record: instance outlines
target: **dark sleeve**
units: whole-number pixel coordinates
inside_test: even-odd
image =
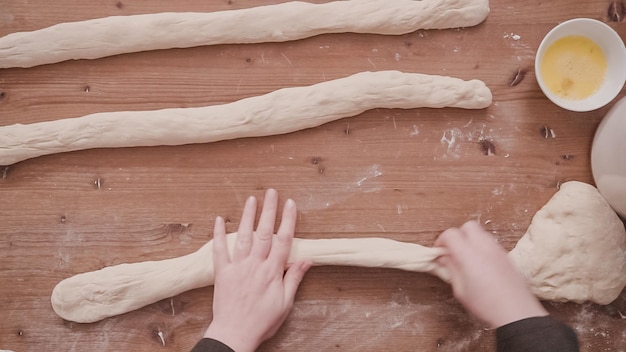
[[[231,348],[219,341],[213,339],[207,338],[203,338],[194,346],[191,352],[235,352]]]
[[[524,319],[502,326],[496,330],[497,348],[497,352],[579,352],[579,347],[577,337],[575,333],[571,328],[549,316],[543,317],[536,317]]]

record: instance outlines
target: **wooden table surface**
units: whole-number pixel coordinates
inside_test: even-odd
[[[445,229],[476,218],[509,250],[524,233],[535,212],[554,194],[560,183],[573,179],[593,183],[590,167],[590,147],[596,127],[610,106],[587,114],[562,110],[543,97],[535,78],[534,55],[542,37],[556,24],[576,16],[604,20],[625,39],[624,2],[603,0],[542,1],[493,0],[488,20],[479,26],[465,29],[420,31],[400,36],[343,34],[325,35],[293,42],[251,45],[229,45],[136,53],[95,60],[72,61],[26,69],[0,69],[0,125],[60,119],[104,111],[139,110],[221,104],[270,92],[283,87],[308,85],[364,71],[388,69],[482,79],[493,90],[494,102],[488,109],[474,111],[455,109],[376,110],[292,134],[187,146],[91,150],[39,157],[0,169],[0,349],[19,351],[122,351],[189,350],[201,336],[211,317],[212,287],[198,289],[98,323],[80,324],[63,321],[51,310],[50,291],[61,280],[75,274],[125,262],[165,259],[193,252],[211,238],[215,215],[226,216],[230,232],[237,228],[242,204],[248,195],[262,196],[266,188],[278,188],[282,199],[294,198],[299,206],[298,237],[317,238],[377,236],[429,245]],[[432,276],[384,269],[314,267],[302,282],[292,314],[276,336],[262,346],[261,351],[364,350],[433,351],[494,351],[494,332],[470,317],[453,297],[449,286]],[[214,11],[244,8],[284,1],[220,0],[142,1],[0,0],[0,35],[37,29],[58,23],[108,16],[175,11]],[[626,292],[611,305],[545,303],[550,312],[569,323],[578,333],[583,351],[626,351]],[[494,156],[484,151],[483,139],[495,146]],[[510,84],[518,72],[526,73],[519,84]],[[621,16],[611,15],[611,5]]]

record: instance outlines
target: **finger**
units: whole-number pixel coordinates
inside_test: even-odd
[[[213,262],[215,270],[219,269],[230,262],[230,258],[226,236],[225,226],[223,218],[218,216],[215,221],[214,229],[213,242]]]
[[[455,228],[449,228],[439,235],[434,244],[434,246],[447,248],[449,252],[454,252],[462,247],[462,245],[465,241],[465,236],[463,231],[459,229]]]
[[[304,276],[308,270],[312,265],[312,263],[308,261],[300,261],[293,264],[287,271],[285,275],[283,280],[284,284],[284,295],[286,302],[286,306],[291,307],[293,304],[297,290]]]
[[[448,255],[443,255],[435,259],[435,262],[442,266],[444,266],[446,267],[451,265],[451,257]]]
[[[465,229],[467,230],[474,229],[472,230],[480,229],[482,230],[483,228],[479,223],[478,221],[474,220],[468,220],[470,221],[466,221],[461,227],[461,229]]]
[[[448,268],[449,270],[458,271],[459,267],[458,260],[457,262],[456,258],[450,255],[443,255],[435,259],[435,263],[441,266]]]
[[[484,228],[476,221],[469,221],[465,223],[460,227],[460,230],[468,235],[468,237],[475,238],[477,237],[482,238],[487,238],[487,237],[491,238],[492,236],[484,230]]]
[[[467,234],[467,239],[470,244],[477,250],[480,248],[484,249],[497,250],[501,248],[497,241],[497,238],[490,233],[485,230],[478,222],[474,221],[468,221],[460,227],[462,231]]]
[[[438,266],[434,271],[440,278],[453,286],[458,286],[462,277],[462,268],[458,261],[454,258],[449,255],[443,255],[436,259],[435,261]]]
[[[467,241],[464,233],[462,230],[455,228],[450,228],[442,233],[437,239],[434,244],[437,247],[442,247],[447,249],[447,254],[441,256],[436,259],[437,262],[453,271],[460,271],[459,262],[459,258],[463,257],[468,249],[467,246]]]
[[[445,282],[449,284],[452,284],[453,276],[452,272],[449,268],[444,266],[437,262],[436,261],[436,266],[431,270],[429,272],[437,276]]]
[[[274,233],[278,203],[278,195],[276,190],[272,189],[268,189],[265,196],[263,207],[258,225],[256,230],[254,233],[253,244],[251,252],[251,255],[263,259],[267,258],[269,252],[272,245],[272,241]]]
[[[295,202],[289,198],[285,203],[283,210],[281,221],[274,244],[273,244],[268,258],[273,261],[278,265],[281,272],[283,272],[288,260],[291,252],[297,217],[297,208]]]
[[[253,235],[254,223],[256,215],[257,202],[255,197],[251,196],[247,200],[244,206],[240,223],[238,230],[237,237],[233,254],[233,260],[239,260],[247,257],[250,253],[253,242]]]

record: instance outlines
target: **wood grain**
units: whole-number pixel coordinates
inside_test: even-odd
[[[309,238],[381,236],[430,246],[441,231],[476,218],[509,250],[525,231],[533,215],[567,179],[593,183],[588,155],[596,127],[610,106],[590,113],[567,112],[550,103],[539,90],[532,65],[541,38],[557,23],[575,17],[591,17],[607,22],[625,39],[626,25],[610,16],[609,7],[614,1],[528,1],[494,0],[488,21],[474,28],[439,31],[421,31],[398,37],[347,34],[325,35],[294,42],[237,46],[231,45],[136,53],[95,60],[74,61],[25,69],[0,69],[0,125],[51,120],[102,111],[139,110],[221,104],[291,86],[307,85],[367,70],[391,69],[483,79],[494,93],[494,105],[478,112],[454,109],[378,110],[287,135],[175,147],[101,149],[45,156],[0,169],[0,311],[0,348],[18,351],[53,350],[76,351],[90,350],[183,351],[194,345],[211,319],[212,288],[197,289],[127,314],[89,325],[64,322],[51,309],[48,297],[55,284],[70,275],[120,263],[169,258],[192,252],[210,239],[214,216],[225,215],[229,232],[236,229],[244,200],[250,194],[261,196],[267,187],[277,188],[282,198],[295,198],[300,210],[298,237]],[[428,275],[378,269],[323,267],[312,269],[303,282],[293,312],[277,336],[262,346],[261,351],[358,350],[493,351],[494,334],[465,313],[444,283]],[[214,11],[241,8],[285,1],[71,1],[0,0],[0,35],[45,27],[56,23],[108,16],[173,11]],[[626,343],[624,321],[626,293],[609,306],[545,303],[550,311],[576,328],[584,351],[622,351]],[[519,70],[527,72],[522,80],[510,85]]]

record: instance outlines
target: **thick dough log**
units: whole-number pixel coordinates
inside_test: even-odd
[[[0,165],[9,165],[29,158],[56,153],[95,148],[104,148],[204,143],[244,137],[254,137],[288,133],[317,126],[341,118],[353,116],[374,108],[396,108],[407,109],[425,107],[437,108],[452,107],[472,109],[485,108],[491,104],[492,98],[490,90],[479,80],[464,81],[456,78],[395,71],[361,72],[348,77],[305,87],[284,88],[262,96],[252,97],[228,104],[197,108],[180,108],[149,111],[97,113],[80,117],[24,125],[20,124],[0,127]]]
[[[321,34],[347,32],[398,35],[412,32],[421,29],[439,29],[474,26],[484,21],[489,12],[489,0],[351,0],[316,4],[301,2],[291,2],[245,9],[206,13],[166,13],[126,16],[117,16],[70,23],[63,23],[35,31],[14,33],[0,38],[0,68],[17,67],[29,67],[75,59],[93,59],[125,53],[172,48],[184,48],[204,45],[273,42],[280,42],[305,38]]]
[[[60,282],[53,290],[51,300],[54,311],[64,319],[81,323],[88,323],[128,312],[192,289],[212,285],[214,281],[213,254],[212,240],[195,252],[182,257],[158,261],[152,261],[118,265],[91,272],[76,275]],[[443,248],[430,248],[416,244],[400,242],[382,238],[331,239],[308,240],[295,238],[288,263],[292,263],[299,259],[310,259],[314,265],[338,265],[391,268],[419,272],[428,272],[434,274],[447,281],[448,273],[433,260],[444,253]],[[229,249],[232,253],[236,235],[228,235]]]

